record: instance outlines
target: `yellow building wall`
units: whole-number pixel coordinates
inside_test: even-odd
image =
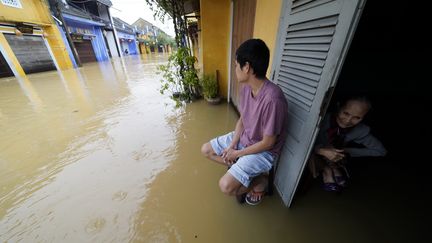
[[[254,32],[253,34],[254,38],[260,38],[266,43],[270,50],[270,59],[269,68],[267,72],[267,77],[270,78],[270,71],[274,54],[275,54],[276,40],[278,32],[280,15],[281,11],[282,4],[282,0],[257,0],[255,17]]]
[[[50,46],[58,65],[61,70],[65,70],[73,67],[73,65],[68,52],[67,53],[66,43],[64,42],[60,32],[57,26],[56,25],[52,25],[43,28],[46,34],[45,38],[46,38]]]
[[[39,0],[20,0],[22,8],[18,8],[10,7],[0,4],[0,22],[7,22],[16,23],[23,22],[36,24],[43,28],[45,36],[48,42],[59,67],[61,70],[72,68],[73,66],[60,32],[57,26],[53,21],[50,14],[49,7],[45,1]],[[8,58],[15,59],[15,55]],[[10,48],[9,45],[6,46]]]
[[[140,43],[139,46],[141,53],[141,54],[146,55],[147,53],[146,47],[144,43]]]
[[[216,70],[219,70],[219,87],[221,96],[227,97],[229,76],[228,71],[228,53],[230,33],[230,0],[200,0],[201,30],[201,44],[203,56],[202,58],[203,70],[205,74],[215,74]]]
[[[10,7],[0,4],[0,21],[15,22],[26,22],[33,23],[41,25],[47,24],[51,24],[51,18],[49,14],[48,7],[44,1],[38,0],[20,0],[22,8],[18,8]]]

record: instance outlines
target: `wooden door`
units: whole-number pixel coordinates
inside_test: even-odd
[[[80,59],[82,63],[94,62],[97,61],[96,56],[94,52],[92,44],[90,40],[81,40],[83,41],[74,42],[75,47],[78,53]]]
[[[256,0],[233,0],[233,25],[232,34],[231,55],[230,66],[231,64],[230,81],[230,98],[235,107],[239,106],[238,105],[239,97],[239,92],[241,88],[238,83],[236,78],[235,71],[235,53],[238,47],[245,41],[253,37],[253,33],[255,17]]]

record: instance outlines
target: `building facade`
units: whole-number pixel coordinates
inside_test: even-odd
[[[137,41],[136,36],[136,32],[134,27],[128,24],[119,18],[115,17],[113,17],[114,25],[115,28],[117,33],[120,44],[121,51],[123,55],[135,55],[139,54]]]
[[[70,5],[72,5],[87,13],[93,21],[98,22],[104,25],[102,29],[103,36],[107,47],[108,53],[110,57],[121,56],[120,54],[119,43],[118,43],[114,27],[112,17],[110,12],[110,8],[112,4],[110,0],[93,0],[89,1],[80,1],[82,2],[74,1],[68,1]]]
[[[61,5],[62,16],[65,23],[65,28],[69,35],[73,43],[73,47],[74,47],[81,63],[85,63],[99,61],[105,61],[109,59],[109,54],[104,35],[103,35],[105,24],[97,21],[94,21],[89,13],[76,6],[69,4]]]
[[[149,54],[156,51],[157,50],[155,47],[155,35],[153,29],[156,27],[149,22],[141,18],[138,19],[131,25],[136,29],[137,33],[137,39],[139,43],[139,49],[141,54]]]
[[[50,13],[48,4],[44,1],[28,0],[16,0],[12,1],[0,1],[0,77],[13,76],[23,76],[26,74],[51,70],[63,70],[73,67],[73,65],[62,37],[62,35],[57,26]]]

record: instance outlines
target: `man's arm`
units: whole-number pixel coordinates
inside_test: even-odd
[[[237,146],[240,140],[240,137],[244,128],[243,125],[241,116],[237,121],[234,133],[233,139],[229,147],[229,148],[236,149],[237,149]]]
[[[238,150],[237,146],[240,140],[241,135],[244,128],[242,122],[242,118],[240,117],[237,122],[236,125],[232,141],[230,145],[228,147],[224,149],[221,156],[224,162],[229,165],[233,164],[236,160],[238,156],[236,158],[235,153]]]

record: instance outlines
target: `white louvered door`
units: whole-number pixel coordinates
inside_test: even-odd
[[[284,2],[283,11],[279,29],[277,48],[273,63],[273,81],[281,87],[289,104],[289,112],[287,126],[287,139],[277,167],[275,185],[285,204],[290,206],[310,152],[318,129],[318,125],[321,118],[320,112],[321,106],[325,107],[323,101],[327,93],[328,99],[331,95],[331,88],[336,84],[337,78],[360,16],[365,1],[359,0],[296,0]]]

